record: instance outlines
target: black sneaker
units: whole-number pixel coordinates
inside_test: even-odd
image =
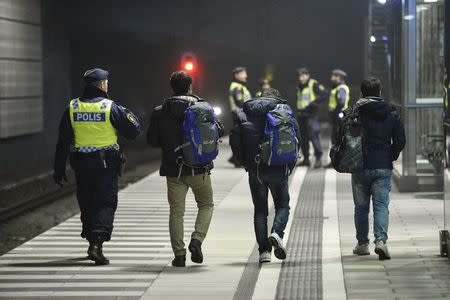
[[[102,246],[98,244],[93,244],[89,246],[88,253],[88,258],[93,261],[94,261],[96,265],[107,265],[110,263],[108,259],[103,255],[102,250]]]
[[[177,255],[172,261],[172,266],[177,267],[185,267],[186,265],[186,256],[184,255]]]
[[[191,258],[192,262],[201,264],[203,261],[203,256],[201,247],[201,243],[200,241],[196,239],[192,239],[190,243],[188,248],[191,253]]]

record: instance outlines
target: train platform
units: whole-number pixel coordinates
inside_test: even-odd
[[[168,228],[169,207],[167,203],[165,179],[156,172],[121,190],[112,240],[104,245],[104,251],[111,261],[109,266],[96,266],[86,258],[87,243],[79,237],[81,225],[78,214],[0,257],[0,299],[177,299],[405,299],[442,299],[450,297],[450,260],[439,256],[438,230],[443,228],[442,212],[443,201],[427,194],[400,193],[393,191],[391,195],[390,236],[388,243],[393,259],[388,261],[379,261],[371,246],[372,255],[360,257],[352,255],[352,249],[355,244],[350,176],[337,173],[330,169],[308,169],[301,167],[296,169],[290,180],[291,212],[285,238],[288,251],[287,259],[282,262],[273,257],[272,263],[260,265],[253,230],[253,209],[246,173],[241,169],[234,169],[226,160],[231,153],[224,147],[212,176],[215,200],[215,210],[209,233],[204,243],[205,262],[201,265],[192,264],[188,259],[186,268],[173,268],[170,264],[172,257]],[[196,209],[194,197],[189,193],[185,218],[186,242],[193,227]]]

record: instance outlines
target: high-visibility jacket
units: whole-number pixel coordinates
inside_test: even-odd
[[[244,102],[245,102],[251,99],[252,97],[250,92],[246,86],[238,82],[233,81],[230,85],[229,90],[229,97],[228,95],[230,106],[232,111],[234,111],[238,108],[242,108]],[[239,95],[243,95],[242,96],[236,97],[234,93],[236,89],[239,91]]]
[[[117,132],[110,121],[111,111],[111,106],[113,101],[106,99],[96,102],[84,102],[79,99],[75,99],[70,102],[69,108],[70,112],[70,118],[74,134],[74,148],[93,148],[97,149],[106,148],[117,144],[118,138]]]
[[[305,108],[311,103],[317,100],[317,96],[314,90],[314,85],[317,81],[313,79],[309,79],[307,87],[305,87],[301,90],[297,88],[297,110],[301,110]]]
[[[336,96],[341,89],[345,89],[345,99],[341,99],[341,101],[344,101],[344,105],[341,110],[345,110],[349,105],[350,97],[350,93],[349,88],[346,84],[342,83],[330,91],[329,103],[328,108],[329,106],[329,111],[334,111],[337,107],[338,105],[337,96]]]

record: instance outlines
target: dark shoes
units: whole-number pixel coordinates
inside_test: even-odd
[[[317,169],[322,167],[322,164],[321,159],[317,158],[314,165],[314,168]]]
[[[108,259],[103,255],[102,249],[102,245],[100,244],[91,244],[88,249],[87,254],[88,252],[88,258],[93,261],[94,261],[96,265],[107,265],[110,263]]]
[[[192,239],[190,243],[188,248],[191,253],[191,258],[192,262],[200,264],[203,263],[203,256],[201,247],[201,243],[200,241],[196,239]]]
[[[192,262],[201,264],[203,261],[203,256],[201,248],[201,243],[200,241],[196,239],[192,239],[188,247],[188,249],[191,253],[191,258]],[[185,267],[186,265],[186,255],[176,255],[174,259],[172,261],[172,266],[177,267]]]
[[[327,168],[334,168],[333,164],[332,163],[331,161],[330,163],[329,163],[324,167]]]
[[[297,166],[303,166],[310,167],[311,165],[310,161],[308,160],[310,159],[306,159],[297,164]]]
[[[172,261],[172,266],[177,267],[185,267],[186,265],[186,256],[184,255],[177,255]]]
[[[228,159],[228,162],[234,165],[234,167],[238,168],[242,166],[240,162],[233,156],[232,157]]]

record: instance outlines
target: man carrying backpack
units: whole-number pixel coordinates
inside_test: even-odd
[[[188,248],[191,253],[191,260],[196,263],[203,263],[203,257],[201,246],[209,227],[213,210],[213,195],[210,176],[210,171],[213,167],[213,161],[218,153],[218,139],[223,133],[223,129],[216,117],[211,106],[196,95],[191,94],[192,84],[191,76],[184,72],[175,72],[171,75],[170,83],[175,95],[164,100],[162,105],[156,107],[153,111],[147,135],[147,141],[153,147],[162,149],[162,156],[160,170],[160,175],[166,177],[170,210],[169,228],[172,248],[175,256],[171,264],[176,267],[185,267],[186,251],[184,241],[184,227],[183,220],[185,209],[185,202],[187,191],[191,188],[198,206],[198,212],[195,224],[195,230],[192,234],[190,243]]]
[[[334,145],[330,155],[334,166],[339,172],[352,173],[352,188],[355,207],[354,212],[354,218],[356,230],[356,237],[358,242],[352,253],[359,255],[369,255],[369,222],[370,198],[372,198],[374,215],[374,223],[375,251],[379,256],[379,260],[391,259],[386,243],[388,238],[389,210],[389,193],[391,189],[393,162],[398,158],[405,145],[405,131],[397,107],[381,98],[381,82],[376,78],[371,78],[362,82],[361,86],[362,98],[355,105],[344,112],[343,126],[340,132],[337,145]]]
[[[298,153],[300,134],[297,122],[291,109],[287,104],[286,100],[281,99],[279,92],[275,89],[269,88],[263,91],[261,97],[250,100],[244,103],[243,110],[245,114],[239,121],[239,126],[235,126],[231,132],[230,141],[233,153],[243,164],[249,175],[249,182],[254,208],[254,227],[260,255],[259,261],[263,263],[271,261],[271,251],[273,246],[275,256],[279,259],[286,259],[286,250],[283,244],[283,237],[289,214],[289,201],[288,178],[295,164]],[[267,220],[269,211],[268,204],[268,193],[269,189],[273,197],[275,208],[275,216],[270,236],[268,235]]]

